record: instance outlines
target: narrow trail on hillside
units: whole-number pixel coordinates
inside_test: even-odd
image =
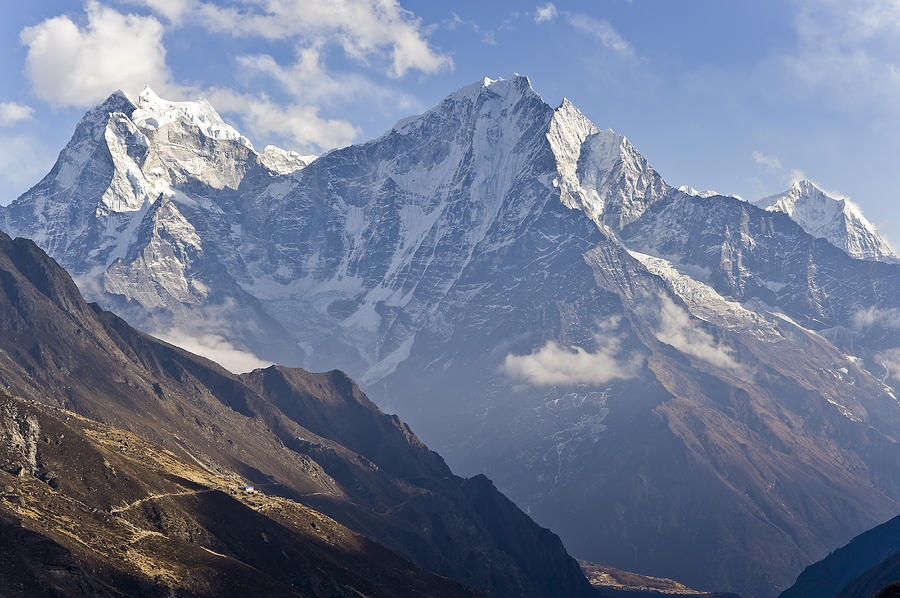
[[[114,514],[121,513],[147,501],[167,497],[194,495],[218,491],[214,488],[209,489],[195,490],[191,490],[179,492],[152,494],[137,500],[124,506],[111,508],[110,512]]]

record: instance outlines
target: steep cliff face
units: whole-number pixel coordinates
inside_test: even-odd
[[[770,211],[785,213],[802,226],[808,233],[818,238],[824,238],[853,257],[897,263],[898,255],[888,242],[879,235],[876,228],[867,220],[858,207],[847,199],[831,197],[809,180],[801,180],[793,183],[790,189],[786,192],[758,200],[755,204]]]
[[[193,347],[321,370],[346,369],[381,407],[397,412],[456,469],[472,475],[484,471],[533,517],[561,533],[570,549],[591,560],[680,580],[696,588],[736,590],[748,596],[773,596],[808,563],[897,511],[900,413],[895,390],[900,348],[900,266],[853,257],[789,217],[730,197],[688,194],[669,186],[626,138],[596,126],[568,101],[555,108],[544,102],[524,76],[506,80],[484,80],[459,90],[425,113],[405,119],[376,140],[326,153],[301,168],[273,150],[257,153],[204,104],[176,105],[151,98],[129,108],[119,94],[86,116],[78,131],[110,130],[109,137],[80,133],[94,182],[77,187],[58,184],[60,167],[2,212],[12,232],[39,237],[73,271],[86,294],[141,328]],[[306,392],[281,371],[269,371],[242,382],[292,392]],[[304,416],[288,393],[279,399],[282,413]],[[337,419],[316,422],[322,431],[347,436]],[[84,206],[86,227],[73,226],[72,205]],[[124,189],[118,182],[128,171],[138,183]],[[59,164],[74,163],[66,149]],[[420,466],[405,462],[398,474]]]

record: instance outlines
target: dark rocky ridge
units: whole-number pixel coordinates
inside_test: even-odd
[[[802,572],[793,585],[782,593],[778,598],[869,598],[891,582],[900,581],[900,515],[856,537],[846,545],[832,552],[825,558],[809,566]]]
[[[136,331],[116,316],[84,302],[68,274],[30,241],[0,235],[0,380],[9,393],[64,408],[138,435],[208,469],[231,471],[273,493],[307,504],[434,572],[459,580],[489,594],[530,596],[587,595],[591,588],[556,536],[534,524],[484,478],[459,479],[396,418],[380,413],[342,373],[316,374],[278,368],[248,376],[246,382],[210,362]],[[341,435],[357,452],[313,430]],[[374,430],[384,435],[386,453],[379,452],[377,440],[368,435]],[[289,382],[287,387],[270,382],[274,374]],[[509,526],[495,527],[500,520]]]

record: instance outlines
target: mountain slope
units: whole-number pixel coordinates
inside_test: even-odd
[[[258,392],[215,364],[136,331],[114,315],[85,303],[67,274],[30,241],[0,235],[0,379],[8,392],[71,411],[137,434],[209,472],[231,472],[272,494],[298,501],[383,544],[431,571],[454,577],[486,593],[496,595],[549,596],[560,592],[577,597],[590,591],[586,581],[555,535],[538,527],[498,493],[484,477],[465,480],[454,476],[440,457],[427,449],[399,419],[380,413],[343,374],[315,375],[300,371],[278,370],[307,391],[288,398],[283,412],[278,405],[287,396],[263,385]],[[334,401],[358,415],[334,430],[349,438],[370,438],[370,444],[358,444],[360,454],[303,426],[304,421],[326,433],[322,423],[335,415],[327,406]],[[503,531],[491,526],[500,515],[516,523]],[[368,450],[382,438],[391,452],[383,454]],[[395,458],[404,468],[391,473]],[[305,409],[297,409],[297,401],[309,402]]]
[[[900,590],[900,555],[894,555],[868,570],[845,586],[835,598],[868,598],[873,596],[877,598],[890,598],[897,595]]]
[[[874,260],[896,262],[898,258],[897,252],[878,234],[876,229],[863,215],[859,208],[848,200],[831,197],[809,180],[801,180],[793,183],[790,189],[783,193],[758,200],[755,204],[768,210],[782,212],[788,215],[813,236],[824,238],[853,257]]]
[[[897,511],[900,413],[892,378],[883,373],[900,344],[895,320],[900,306],[900,268],[892,264],[856,260],[786,217],[729,197],[693,197],[670,187],[626,138],[596,126],[566,99],[555,109],[544,102],[523,76],[506,81],[485,79],[450,95],[430,111],[401,121],[377,140],[326,153],[301,169],[279,176],[237,139],[209,137],[185,115],[153,130],[117,104],[84,117],[110,133],[92,151],[138,169],[136,180],[160,181],[162,198],[147,191],[144,212],[103,212],[105,185],[65,187],[55,172],[2,213],[13,231],[44,235],[46,206],[89,205],[94,229],[110,232],[110,240],[59,224],[45,238],[88,295],[145,330],[202,340],[213,333],[234,349],[315,369],[340,368],[349,372],[380,406],[399,413],[460,472],[485,472],[533,517],[561,533],[570,549],[589,560],[677,579],[700,589],[734,590],[751,597],[774,596],[808,563]],[[264,415],[271,430],[301,415],[289,393],[307,392],[276,370],[241,381],[277,394],[278,411],[265,413],[251,400],[234,408]],[[309,421],[309,433],[345,434],[338,419]],[[131,124],[149,143],[130,143]],[[165,176],[141,164],[166,163]],[[373,451],[361,438],[352,450]],[[354,530],[375,524],[362,516]],[[398,474],[424,465],[405,463]]]
[[[854,538],[851,542],[829,554],[826,558],[806,568],[793,585],[782,593],[779,598],[811,598],[816,597],[867,598],[892,581],[900,580],[900,517],[896,517]]]
[[[236,490],[244,482],[236,476],[208,471],[128,432],[104,426],[70,412],[4,396],[0,398],[0,485],[0,533],[6,541],[0,563],[0,585],[7,596],[235,596],[264,594],[268,596],[475,596],[472,592],[448,580],[428,574],[312,509],[282,498]]]

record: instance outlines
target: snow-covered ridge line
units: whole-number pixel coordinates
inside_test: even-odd
[[[876,227],[866,219],[859,207],[848,199],[843,197],[833,197],[809,180],[798,180],[785,192],[757,200],[755,204],[769,211],[785,213],[813,236],[823,238],[856,258],[894,262],[900,258],[894,249],[878,232]]]
[[[162,99],[148,86],[139,95],[136,103],[137,109],[131,114],[131,120],[141,129],[157,129],[179,120],[183,120],[195,126],[207,137],[220,140],[226,139],[239,142],[253,150],[252,143],[234,128],[226,123],[211,105],[205,100],[175,102]]]

